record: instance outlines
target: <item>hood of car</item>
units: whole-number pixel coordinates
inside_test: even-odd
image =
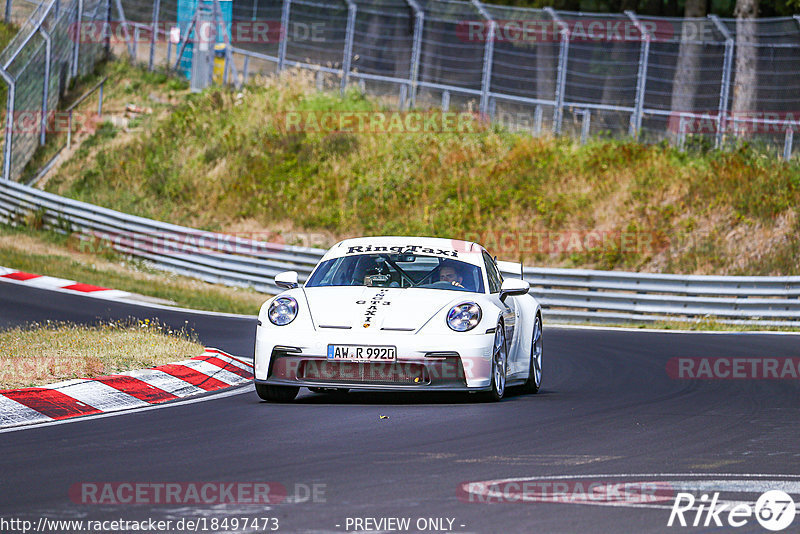
[[[322,287],[304,288],[314,325],[319,329],[334,328],[360,330],[366,329],[413,333],[424,325],[434,315],[455,300],[470,300],[473,294],[444,290],[416,288],[344,287]]]

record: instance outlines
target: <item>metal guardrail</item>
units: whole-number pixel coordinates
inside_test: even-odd
[[[800,276],[773,277],[684,275],[564,269],[527,268],[523,272],[525,279],[531,283],[534,293],[545,307],[550,308],[549,317],[569,321],[610,322],[648,322],[678,320],[690,321],[711,318],[719,323],[800,326]]]
[[[532,284],[532,292],[548,311],[550,321],[609,323],[671,321],[713,317],[716,322],[761,325],[800,326],[800,276],[772,277],[730,276],[698,276],[563,269],[525,268],[521,274]],[[160,222],[119,212],[70,199],[12,182],[1,182],[0,187],[0,221],[17,225],[29,217],[39,218],[44,226],[63,232],[76,233],[91,245],[95,243],[147,261],[155,267],[215,283],[236,286],[250,286],[262,292],[276,292],[273,277],[281,271],[296,270],[304,281],[325,252],[319,249],[262,242]]]
[[[148,261],[155,267],[198,278],[209,282],[237,286],[250,286],[260,291],[273,292],[277,289],[273,280],[275,274],[287,270],[296,270],[305,279],[325,252],[318,249],[262,242],[211,232],[207,232],[130,215],[70,199],[12,182],[1,182],[0,187],[0,221],[10,224],[18,224],[27,217],[40,217],[44,226],[61,232],[76,233],[87,242],[87,247],[102,246]]]

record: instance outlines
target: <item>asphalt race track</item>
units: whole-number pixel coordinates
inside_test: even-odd
[[[355,392],[341,398],[304,391],[293,405],[261,403],[250,385],[239,394],[188,404],[0,434],[0,518],[118,520],[277,517],[281,532],[353,532],[346,518],[411,518],[412,527],[419,518],[452,519],[453,532],[702,532],[723,530],[700,526],[666,527],[673,499],[656,506],[601,506],[588,504],[514,501],[492,504],[458,490],[464,482],[517,478],[539,481],[566,475],[574,480],[663,481],[705,480],[705,493],[723,489],[751,501],[767,489],[783,487],[796,494],[800,467],[800,380],[677,380],[667,375],[667,360],[676,357],[800,357],[800,336],[755,334],[700,334],[548,328],[545,320],[544,388],[537,396],[513,393],[501,403],[481,403],[467,395],[428,395]],[[188,321],[205,343],[250,358],[255,324],[253,319],[185,315],[0,283],[0,326],[52,319],[92,322],[100,318],[155,317],[176,326]],[[278,482],[294,497],[270,507],[249,505],[87,504],[70,500],[69,487],[84,482]],[[752,518],[746,527],[725,531],[766,532]],[[317,499],[307,499],[305,490],[317,485]],[[798,532],[799,517],[788,531]]]

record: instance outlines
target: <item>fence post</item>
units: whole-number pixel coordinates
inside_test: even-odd
[[[543,110],[541,105],[536,105],[534,113],[534,127],[533,134],[537,137],[541,135],[543,118]]]
[[[566,74],[570,39],[570,32],[568,27],[554,10],[548,6],[543,9],[553,20],[559,27],[559,36],[560,46],[555,99],[556,103],[554,111],[553,128],[553,132],[558,136],[561,132],[562,128],[565,91]]]
[[[111,20],[111,13],[112,9],[111,4],[111,0],[106,0],[106,13],[105,17],[104,38],[104,44],[105,58],[109,60],[110,54],[110,44],[111,32],[110,28]]]
[[[3,166],[3,180],[10,180],[12,147],[14,122],[14,116],[15,98],[16,82],[15,78],[9,73],[0,68],[0,75],[8,86],[8,90],[6,112],[6,121],[5,142],[3,155],[4,159]]]
[[[151,71],[154,69],[154,61],[155,49],[158,33],[158,29],[160,14],[160,0],[154,0],[153,9],[151,33],[150,53],[149,55],[148,70]]]
[[[341,86],[341,92],[343,96],[346,89],[349,74],[351,66],[354,35],[354,29],[357,12],[357,8],[355,2],[352,0],[346,0],[348,8],[348,16],[346,28],[346,32],[343,55]]]
[[[409,76],[410,84],[410,107],[415,107],[419,70],[419,66],[422,44],[422,39],[424,24],[424,12],[420,7],[416,0],[406,0],[407,4],[410,6],[414,13],[415,19],[413,34],[413,39],[411,55],[411,60]]]
[[[717,131],[715,141],[715,149],[721,146],[723,135],[727,125],[727,121],[729,97],[732,65],[735,42],[727,28],[716,15],[708,15],[709,18],[725,39],[725,50],[723,62],[723,67],[717,121]]]
[[[80,43],[81,27],[83,19],[83,0],[78,0],[78,5],[75,24],[76,32],[76,36],[73,51],[72,77],[77,77],[78,73],[78,68],[80,48]]]
[[[792,154],[793,138],[793,127],[789,126],[787,129],[785,135],[785,139],[783,153],[783,159],[787,161],[791,159]]]
[[[124,14],[124,10],[121,3],[121,0],[115,0],[116,5],[120,19],[127,44],[128,51],[132,61],[136,59],[134,53],[132,46],[129,27],[127,20]]]
[[[489,97],[493,60],[493,53],[496,30],[496,23],[494,20],[479,0],[471,0],[473,4],[480,14],[489,24],[489,30],[487,34],[484,49],[482,80],[480,110],[483,115],[488,114]]]
[[[12,2],[12,0],[6,0],[5,22],[6,24],[10,24],[11,20]]]
[[[281,40],[279,46],[277,72],[279,73],[283,70],[286,57],[287,47],[287,42],[289,38],[289,24],[291,0],[283,0],[283,3],[281,19]]]
[[[582,111],[582,119],[580,141],[581,145],[585,145],[587,143],[590,131],[591,116],[591,112],[588,108]]]
[[[649,61],[649,53],[651,38],[651,34],[643,27],[635,13],[629,10],[624,12],[633,23],[641,35],[641,44],[637,76],[637,85],[634,106],[634,112],[632,116],[629,131],[630,136],[638,139],[641,127],[646,85],[646,80]]]
[[[186,46],[189,42],[192,31],[197,26],[197,22],[199,14],[199,8],[195,13],[187,29],[185,36],[181,40],[180,46],[176,52],[176,60],[172,70],[177,70],[184,53]]]
[[[679,119],[678,142],[678,146],[679,150],[683,151],[685,147],[686,136],[687,122],[687,115],[681,111]]]
[[[38,28],[45,41],[45,63],[43,89],[42,99],[40,128],[40,145],[44,146],[46,139],[47,114],[50,77],[50,71],[52,51],[52,40],[49,33],[41,24]]]
[[[450,99],[450,95],[449,91],[446,90],[442,92],[441,101],[441,107],[443,112],[445,112],[449,111]]]
[[[98,96],[98,117],[102,117],[103,100],[103,96],[105,79],[100,83],[99,87]]]
[[[133,38],[132,42],[133,52],[132,63],[136,64],[138,57],[138,51],[139,29],[140,29],[138,25],[133,25]]]

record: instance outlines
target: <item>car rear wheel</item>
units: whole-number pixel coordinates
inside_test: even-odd
[[[540,389],[542,377],[543,342],[542,329],[542,323],[541,316],[537,314],[534,325],[532,338],[529,377],[524,386],[526,391],[530,393],[537,393]]]
[[[501,321],[496,327],[494,340],[493,344],[491,380],[491,390],[487,396],[487,400],[492,401],[498,401],[503,398],[505,391],[507,371],[507,346],[504,327]]]
[[[258,396],[263,400],[274,402],[290,402],[295,399],[299,391],[299,387],[289,386],[279,386],[256,383],[255,386]]]

